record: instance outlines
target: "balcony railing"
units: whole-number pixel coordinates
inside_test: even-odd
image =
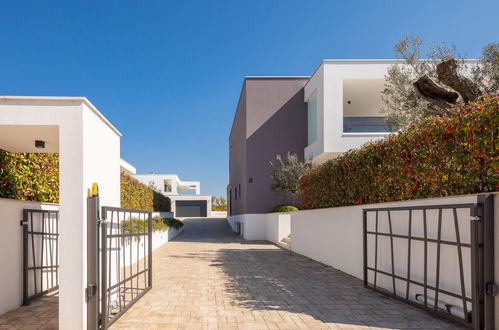
[[[385,122],[385,117],[381,116],[343,116],[343,132],[348,133],[389,133],[394,131],[392,127]]]

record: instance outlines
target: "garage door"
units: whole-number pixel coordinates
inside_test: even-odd
[[[207,217],[207,201],[175,201],[176,212],[175,216],[180,217]]]

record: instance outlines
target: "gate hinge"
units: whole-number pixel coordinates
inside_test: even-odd
[[[87,301],[96,294],[97,290],[97,285],[95,284],[91,284],[85,289]]]
[[[21,220],[20,222],[20,226],[28,225],[28,221],[26,220]]]
[[[493,282],[489,282],[485,284],[485,294],[491,296],[496,296],[497,294],[497,285]]]

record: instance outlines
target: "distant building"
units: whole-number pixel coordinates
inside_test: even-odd
[[[157,174],[153,173],[147,174],[136,174],[136,170],[134,166],[121,159],[120,165],[121,171],[130,175],[142,183],[153,188],[167,197],[171,200],[171,211],[175,217],[211,217],[211,195],[200,195],[200,181],[181,181],[177,175],[173,174]]]

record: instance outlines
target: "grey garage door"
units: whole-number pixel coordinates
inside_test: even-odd
[[[176,213],[176,217],[207,217],[207,201],[175,201]]]

